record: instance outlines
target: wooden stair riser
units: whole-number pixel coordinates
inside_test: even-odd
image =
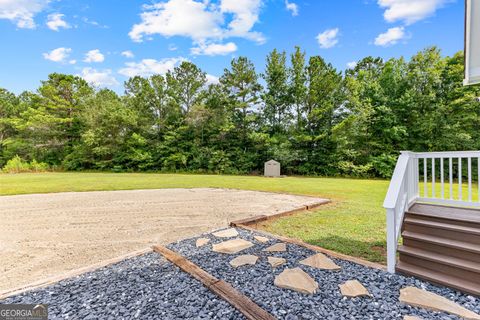
[[[455,257],[472,261],[480,263],[480,254],[474,252],[458,249],[460,248],[453,248],[435,244],[433,243],[407,238],[403,238],[403,243],[405,246],[409,246],[442,254],[448,256]]]
[[[454,275],[459,278],[467,280],[480,286],[480,270],[475,272],[457,267],[444,264],[425,259],[404,254],[400,253],[400,261],[428,269],[446,274]]]
[[[413,218],[421,220],[435,222],[448,223],[452,225],[468,227],[476,228],[480,229],[480,223],[471,222],[448,219],[438,217],[434,217],[430,216],[417,214],[409,212],[405,212],[405,218]]]
[[[413,224],[406,222],[404,225],[404,230],[418,233],[423,234],[436,236],[441,235],[443,238],[468,242],[471,243],[480,244],[480,236],[478,235],[464,232],[455,230],[448,230],[436,227]]]
[[[448,275],[427,269],[421,268],[424,272],[418,272],[411,269],[411,267],[418,268],[418,266],[413,265],[409,265],[403,262],[401,262],[397,265],[396,272],[409,276],[414,276],[428,281],[437,284],[472,294],[480,296],[480,288],[479,286],[463,279],[457,280],[459,279],[451,276],[452,275]]]

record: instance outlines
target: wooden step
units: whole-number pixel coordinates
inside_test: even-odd
[[[442,222],[438,222],[427,220],[420,219],[412,217],[406,217],[404,221],[407,224],[412,224],[431,227],[445,230],[449,230],[476,235],[480,235],[480,228],[472,227],[471,226],[453,225],[449,223],[444,221]]]
[[[434,221],[438,221],[447,220],[453,224],[454,222],[463,225],[475,227],[480,227],[480,210],[478,209],[462,208],[445,206],[426,204],[420,204],[416,203],[407,212],[407,217],[414,216],[421,219],[431,219]]]
[[[444,255],[448,256],[480,263],[480,254],[468,251],[459,250],[455,248],[445,247],[440,244],[439,245],[432,243],[419,240],[412,238],[404,238],[402,243],[406,246],[410,247],[417,248]]]
[[[455,257],[447,256],[443,254],[417,248],[405,246],[399,246],[397,251],[401,254],[400,260],[402,260],[402,256],[409,256],[414,257],[420,260],[427,260],[434,263],[439,264],[445,265],[473,272],[479,274],[478,276],[480,277],[480,262],[477,262]]]
[[[476,295],[480,295],[480,287],[479,285],[468,280],[462,279],[455,276],[451,274],[447,274],[429,269],[419,266],[399,261],[396,267],[396,271],[403,274],[413,276],[430,281],[431,282],[446,286],[462,291],[470,293]]]
[[[407,231],[417,233],[436,236],[441,236],[445,238],[478,244],[480,245],[480,228],[471,227],[462,225],[452,224],[445,221],[441,222],[421,219],[410,217],[406,217],[402,227],[403,231]]]
[[[429,235],[413,232],[407,231],[403,231],[402,234],[403,239],[410,239],[419,241],[433,244],[439,246],[455,249],[461,251],[467,251],[475,254],[480,255],[480,245],[471,243],[464,241],[443,238],[441,235]]]
[[[440,253],[436,253],[416,248],[400,247],[399,250],[400,254],[399,258],[401,262],[427,269],[447,275],[455,275],[456,278],[467,280],[475,284],[480,288],[480,263],[475,262],[459,258],[446,256]]]

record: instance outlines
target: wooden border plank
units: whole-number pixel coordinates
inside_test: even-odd
[[[163,255],[167,260],[175,264],[182,270],[198,280],[210,290],[229,303],[244,315],[247,319],[256,320],[273,320],[277,319],[250,299],[231,286],[230,284],[211,275],[187,259],[175,252],[163,246],[158,245],[153,247],[153,250],[158,253]]]
[[[289,210],[270,215],[260,215],[244,219],[236,220],[230,222],[230,226],[234,227],[242,225],[251,225],[277,218],[288,216],[297,213],[314,209],[326,204],[330,203],[331,201],[327,199],[322,200],[317,202],[309,205],[303,205],[299,207]]]
[[[274,238],[279,240],[285,242],[301,246],[314,251],[323,253],[331,256],[336,258],[352,262],[368,267],[378,269],[385,271],[387,270],[386,266],[384,265],[368,261],[360,258],[347,255],[343,254],[333,251],[317,246],[306,243],[300,240],[278,235],[254,228],[248,225],[236,225],[236,227],[262,234],[266,236]]]

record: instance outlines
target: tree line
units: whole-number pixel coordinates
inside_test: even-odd
[[[274,49],[267,57],[264,71],[260,75],[247,57],[234,58],[216,84],[208,84],[206,73],[193,63],[185,61],[164,75],[145,77],[136,76],[125,82],[123,96],[108,89],[95,89],[79,76],[52,73],[35,92],[26,91],[18,95],[0,88],[0,166],[15,158],[65,170],[159,171],[174,172],[198,172],[244,174],[261,172],[265,160],[274,159],[280,162],[286,174],[373,177],[390,177],[400,150],[427,151],[480,150],[480,104],[474,100],[480,93],[479,87],[463,87],[463,52],[444,58],[437,47],[427,48],[407,60],[403,57],[386,60],[368,56],[343,73],[319,56],[308,57],[298,46],[291,55]]]

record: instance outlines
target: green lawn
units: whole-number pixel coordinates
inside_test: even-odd
[[[163,188],[184,187],[214,187],[281,192],[295,194],[310,195],[332,199],[333,203],[322,207],[312,212],[302,213],[272,221],[262,226],[267,231],[292,237],[339,252],[364,258],[376,262],[385,262],[385,213],[382,204],[388,185],[388,181],[327,178],[310,178],[292,177],[281,179],[241,176],[161,174],[117,173],[44,173],[40,174],[0,174],[0,195],[75,191]]]

